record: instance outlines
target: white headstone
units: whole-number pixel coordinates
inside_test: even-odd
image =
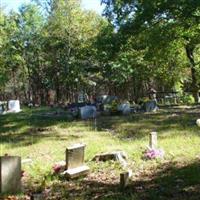
[[[196,122],[197,126],[200,127],[200,119],[197,119]]]
[[[151,132],[149,138],[150,136],[149,141],[149,145],[151,149],[156,149],[157,145],[157,132]]]
[[[19,100],[10,100],[8,103],[8,110],[11,112],[20,112],[21,111],[20,108],[20,104]]]

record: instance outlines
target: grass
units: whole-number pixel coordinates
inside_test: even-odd
[[[48,199],[70,199],[74,200],[93,199],[112,200],[116,199],[123,200],[160,199],[164,200],[171,199],[200,199],[200,165],[199,161],[200,157],[200,129],[196,126],[195,121],[200,115],[200,111],[199,107],[171,107],[161,109],[156,113],[150,113],[134,114],[130,116],[110,116],[99,117],[97,121],[97,131],[95,131],[93,121],[71,121],[65,114],[59,115],[51,115],[51,112],[56,111],[48,108],[23,109],[23,112],[16,114],[9,114],[0,116],[0,151],[1,155],[7,154],[12,155],[20,155],[22,159],[31,158],[33,162],[22,165],[27,175],[23,179],[23,183],[25,194],[34,191],[44,190],[48,192]],[[85,160],[87,164],[91,168],[91,172],[86,178],[82,178],[74,181],[67,181],[59,177],[52,175],[52,167],[55,162],[65,159],[65,151],[66,147],[74,143],[84,143],[87,145],[85,155]],[[120,164],[113,162],[97,163],[91,161],[95,154],[113,150],[123,150],[128,154],[130,167],[133,171],[133,176],[128,187],[122,192],[119,187],[119,174],[122,170]],[[165,150],[165,158],[161,160],[150,160],[148,161],[143,159],[143,152],[148,144],[149,133],[154,130],[158,132],[158,140],[159,146]]]

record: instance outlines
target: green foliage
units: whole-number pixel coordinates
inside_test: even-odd
[[[104,110],[108,111],[112,113],[114,113],[118,112],[118,106],[119,104],[117,100],[111,100],[113,101],[108,104],[105,104],[104,106]]]
[[[2,15],[1,20],[3,24],[1,31],[2,35],[0,40],[1,56],[0,63],[2,63],[0,79],[0,83],[2,90],[12,93],[14,92],[16,98],[25,94],[24,98],[28,101],[32,99],[32,96],[42,95],[46,98],[45,92],[50,89],[56,90],[57,99],[60,99],[66,91],[72,90],[71,93],[82,87],[91,87],[89,83],[96,80],[90,77],[99,77],[99,73],[92,75],[88,73],[93,66],[97,67],[94,55],[95,51],[94,42],[96,37],[104,23],[104,19],[95,13],[90,11],[84,11],[81,9],[80,2],[76,0],[65,1],[60,0],[58,1],[48,1],[49,5],[49,11],[47,16],[43,14],[38,6],[34,4],[25,4],[21,6],[18,13],[11,13],[6,16]],[[38,1],[37,4],[44,6],[43,2]]]
[[[159,91],[172,91],[180,81],[185,91],[191,91],[197,103],[200,84],[200,67],[199,62],[200,52],[199,21],[200,5],[198,1],[164,1],[160,0],[148,1],[102,0],[106,7],[104,12],[106,19],[91,11],[82,10],[81,1],[73,0],[34,0],[35,3],[25,4],[21,6],[18,13],[13,12],[0,15],[0,51],[0,94],[6,93],[16,98],[20,97],[25,101],[36,100],[39,96],[43,102],[47,102],[48,92],[51,88],[56,94],[56,101],[75,101],[78,92],[83,91],[91,95],[102,92],[123,97],[135,101],[142,96],[146,95],[149,87],[154,86]]]
[[[142,104],[148,102],[150,99],[147,97],[142,97],[144,98],[139,98],[138,100],[139,104]]]
[[[195,102],[194,97],[192,95],[184,94],[180,97],[180,102],[184,104],[194,104]]]
[[[199,80],[198,70],[199,71],[198,57],[195,53],[200,43],[199,37],[200,3],[194,0],[190,2],[186,0],[180,1],[169,1],[171,0],[164,1],[160,0],[150,1],[136,1],[117,0],[115,1],[111,0],[103,0],[101,1],[107,5],[104,13],[119,30],[121,32],[125,35],[126,40],[134,35],[143,35],[141,42],[147,46],[147,54],[145,54],[145,60],[150,61],[149,65],[154,72],[157,80],[168,87],[172,87],[183,75],[184,71],[189,65],[191,72],[191,90],[196,102],[198,102]]]

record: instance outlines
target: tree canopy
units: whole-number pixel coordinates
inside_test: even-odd
[[[102,2],[106,4],[105,14],[115,26],[129,38],[135,35],[145,34],[145,42],[148,48],[148,54],[150,55],[151,59],[156,56],[156,62],[162,60],[166,63],[170,60],[170,66],[174,65],[175,68],[179,68],[177,64],[179,58],[182,57],[180,60],[183,67],[189,67],[191,71],[191,84],[190,89],[193,93],[194,98],[198,103],[199,93],[199,64],[196,60],[198,56],[197,53],[199,46],[199,34],[200,28],[199,24],[200,20],[200,2],[193,0],[189,1],[185,0],[178,1],[173,1],[169,0],[165,1],[161,0],[147,1],[137,0],[133,1],[125,0],[103,0]],[[184,56],[187,58],[187,63],[183,62]],[[167,50],[168,58],[165,57],[166,48]],[[173,56],[169,58],[169,54]]]
[[[195,0],[188,1],[184,0],[155,0],[151,1],[135,0],[101,0],[106,5],[103,17],[92,11],[82,10],[80,0],[50,0],[46,1],[35,0],[29,4],[25,4],[20,7],[18,12],[5,13],[2,8],[0,19],[0,50],[0,89],[1,99],[10,98],[19,98],[26,102],[35,101],[39,98],[41,103],[47,103],[48,93],[51,89],[56,91],[56,101],[75,101],[78,92],[83,91],[91,95],[97,95],[102,93],[116,95],[127,99],[136,101],[141,97],[145,96],[149,87],[154,87],[159,91],[170,91],[179,90],[192,92],[197,103],[199,99],[200,79],[200,61],[199,56],[200,48],[200,2]]]

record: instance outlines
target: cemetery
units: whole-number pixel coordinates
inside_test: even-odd
[[[186,199],[192,195],[197,199],[199,195],[198,189],[200,172],[199,164],[200,154],[199,156],[200,131],[197,118],[200,115],[199,106],[174,106],[170,108],[161,106],[157,112],[150,112],[134,113],[127,115],[101,115],[97,117],[96,128],[94,126],[94,118],[86,120],[80,118],[76,119],[68,119],[66,114],[59,116],[49,117],[44,113],[49,113],[52,109],[56,112],[55,108],[42,107],[33,109],[24,107],[20,113],[9,113],[0,117],[1,127],[1,155],[0,160],[1,180],[1,194],[4,198],[13,199],[95,199],[146,199],[151,198],[155,200],[158,194],[164,200],[166,196],[173,199]]]
[[[0,200],[200,200],[200,25],[200,0],[187,1],[153,0],[149,1],[105,0],[0,0],[0,189]]]

